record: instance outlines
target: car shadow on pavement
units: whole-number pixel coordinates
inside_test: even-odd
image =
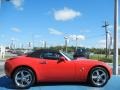
[[[71,85],[75,86],[73,85],[78,86],[85,86],[92,87],[88,84],[84,83],[62,83],[64,82],[60,83],[55,82],[53,83],[48,83],[44,82],[46,83],[37,83],[31,87],[29,88],[32,88],[44,86],[58,86],[67,85],[67,86]],[[16,88],[12,80],[6,76],[2,76],[1,78],[0,76],[0,88],[13,89],[18,89],[17,86]]]
[[[57,82],[53,83],[38,83],[34,85],[29,88],[31,90],[56,90],[58,87],[59,89],[58,90],[65,89],[72,90],[78,88],[80,89],[78,90],[94,90],[92,89],[97,90],[114,90],[112,89],[116,90],[120,90],[120,76],[112,76],[112,77],[108,83],[103,87],[99,88],[93,87],[88,84],[84,83],[55,83]],[[12,89],[18,90],[18,87],[17,89],[13,83],[13,81],[9,78],[5,76],[1,76],[3,77],[0,77],[0,90],[6,89],[10,89],[14,90]]]
[[[18,89],[16,88],[15,87],[12,80],[6,76],[2,76],[1,78],[0,76],[0,88],[13,89]]]
[[[38,83],[33,86],[33,87],[40,86],[61,86],[65,85],[70,86],[72,85],[75,86],[73,85],[78,86],[84,86],[93,87],[87,83],[83,83],[71,82],[51,82],[53,83],[49,82],[41,82],[43,83]]]

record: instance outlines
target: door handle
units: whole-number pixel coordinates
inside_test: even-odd
[[[47,64],[46,61],[42,61],[42,62],[39,63],[41,64]]]

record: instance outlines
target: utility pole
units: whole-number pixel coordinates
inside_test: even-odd
[[[118,0],[114,0],[114,50],[113,63],[113,74],[118,75]]]
[[[106,59],[108,56],[108,32],[107,28],[109,25],[106,20],[105,23],[102,27],[105,28],[106,38]]]

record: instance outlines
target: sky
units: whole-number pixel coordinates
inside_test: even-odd
[[[107,30],[112,33],[112,38],[113,36],[113,32],[114,26],[113,28],[114,20],[114,0],[11,0],[7,2],[3,0],[1,2],[0,9],[0,44],[3,45],[7,46],[11,44],[13,42],[17,47],[21,47],[21,45],[27,47],[29,42],[31,42],[31,45],[38,46],[43,46],[43,42],[45,41],[47,42],[47,46],[52,46],[61,45],[63,46],[65,41],[64,37],[68,37],[68,45],[71,46],[75,46],[76,41],[75,40],[77,36],[78,40],[78,46],[80,46],[92,48],[92,47],[103,48],[105,47],[105,31],[102,27],[102,26],[106,20],[109,25]],[[118,33],[120,39],[120,20],[119,23],[119,29]],[[119,3],[119,8],[120,6],[120,1]],[[120,46],[120,41],[119,43],[119,48]],[[109,34],[108,37],[109,39]]]

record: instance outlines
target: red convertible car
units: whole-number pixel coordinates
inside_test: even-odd
[[[101,87],[105,85],[108,81],[110,78],[112,74],[112,69],[106,64],[97,60],[92,60],[83,58],[79,59],[74,59],[67,53],[60,51],[56,51],[44,49],[40,49],[42,50],[37,50],[33,52],[26,55],[16,57],[6,60],[5,65],[5,71],[6,75],[12,79],[17,87],[22,88],[27,88],[37,82],[88,82],[93,86],[97,87]]]

